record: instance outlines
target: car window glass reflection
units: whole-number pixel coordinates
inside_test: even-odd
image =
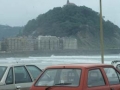
[[[0,82],[5,72],[7,67],[3,66],[0,66]]]
[[[36,84],[36,86],[51,86],[55,85],[70,86],[78,86],[79,84],[81,74],[81,70],[79,69],[49,69],[44,72],[44,73],[39,79]]]
[[[41,73],[43,71],[41,70],[37,67],[33,65],[28,65],[26,66],[28,70],[29,70],[35,80]]]
[[[32,82],[32,78],[31,80],[30,76],[24,66],[18,66],[17,68],[17,66],[14,68],[15,72],[14,70],[15,74],[15,83],[21,83]]]
[[[13,84],[13,70],[14,69],[10,68],[6,81],[6,84]]]

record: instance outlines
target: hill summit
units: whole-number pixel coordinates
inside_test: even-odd
[[[47,13],[41,14],[35,19],[30,20],[25,26],[23,30],[23,34],[21,35],[26,35],[26,36],[30,35],[34,36],[43,35],[50,35],[60,37],[75,37],[78,41],[78,45],[81,50],[81,48],[90,49],[98,49],[100,46],[100,20],[99,13],[92,10],[92,9],[85,6],[77,6],[73,4],[68,5],[64,5],[63,7],[56,7],[51,10],[50,9]],[[120,42],[120,28],[116,25],[115,25],[110,21],[105,21],[103,18],[104,41],[105,47],[106,48],[119,48]],[[69,2],[67,3],[69,4]]]

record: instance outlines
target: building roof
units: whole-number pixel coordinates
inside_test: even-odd
[[[76,4],[72,3],[68,0],[67,1],[66,5],[75,5],[76,7]]]

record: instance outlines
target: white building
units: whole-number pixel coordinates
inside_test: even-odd
[[[34,44],[32,39],[27,37],[16,37],[14,38],[10,38],[6,39],[5,44],[6,42],[7,51],[15,52],[24,51],[33,51],[34,49],[34,45],[33,47]]]
[[[37,45],[38,49],[39,50],[55,50],[59,49],[59,38],[55,36],[38,36],[37,41],[38,47]]]
[[[70,49],[68,50],[73,49],[77,49],[78,47],[77,43],[77,39],[70,37],[66,37],[62,38],[63,40],[63,49]]]

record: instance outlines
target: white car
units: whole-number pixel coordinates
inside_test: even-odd
[[[29,65],[19,64],[4,64],[0,65],[0,90],[29,90],[29,88],[30,88],[32,84],[39,75],[41,74],[42,70],[35,65],[27,64]]]
[[[115,60],[111,62],[112,65],[119,70],[120,70],[120,60]]]

